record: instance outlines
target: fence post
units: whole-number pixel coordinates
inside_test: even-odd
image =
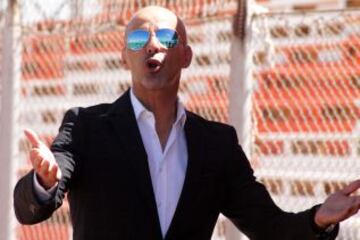
[[[249,22],[248,16],[249,10],[249,0],[238,0],[238,9],[234,21],[234,36],[232,40],[231,47],[230,84],[229,82],[229,121],[235,128],[237,132],[239,143],[242,147],[246,155],[250,158],[251,116],[251,82],[246,73],[247,66],[246,43],[247,34],[246,33]],[[225,222],[226,230],[225,232],[226,240],[236,240],[243,239],[243,236],[229,220]]]
[[[19,12],[17,0],[8,0],[6,10],[4,11],[5,23],[1,36],[2,54],[2,78],[1,82],[2,88],[1,93],[0,112],[0,175],[0,214],[1,218],[0,231],[0,240],[14,240],[16,236],[15,227],[16,227],[13,208],[12,194],[16,178],[16,168],[18,153],[17,142],[18,131],[16,127],[19,119],[18,116],[20,84],[20,43]]]
[[[231,50],[232,56],[229,91],[229,119],[230,123],[234,126],[237,132],[239,140],[239,143],[242,147],[246,155],[250,158],[251,136],[251,106],[252,88],[251,77],[247,75],[247,57],[244,43],[235,37],[232,42],[232,46]]]
[[[253,52],[250,51],[251,35],[252,31],[251,26],[251,19],[254,14],[267,12],[267,9],[261,7],[253,0],[238,0],[238,9],[235,17],[234,26],[234,37],[231,46],[231,65],[229,89],[229,121],[236,129],[240,145],[248,158],[250,159],[251,155],[252,125],[252,97],[254,85],[251,72],[249,70],[251,69]],[[231,240],[248,239],[236,229],[234,225],[228,222],[227,226],[226,235],[226,240]]]
[[[232,42],[231,51],[232,57],[229,90],[229,122],[235,127],[239,139],[239,143],[242,147],[246,155],[250,158],[251,136],[251,82],[246,74],[246,62],[245,43],[237,38],[234,38]],[[226,240],[237,240],[242,239],[240,233],[229,220],[226,224]]]

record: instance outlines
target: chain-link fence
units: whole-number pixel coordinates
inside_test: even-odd
[[[298,211],[323,201],[327,195],[359,177],[360,165],[359,158],[360,108],[360,11],[326,11],[322,12],[279,14],[268,14],[258,15],[253,18],[251,29],[252,36],[249,44],[253,62],[251,73],[253,80],[253,140],[251,160],[257,175],[266,185],[279,205],[286,210]],[[338,239],[354,240],[360,238],[359,226],[360,218],[356,217],[344,222]]]
[[[227,122],[227,90],[230,56],[230,40],[232,33],[232,19],[237,7],[237,0],[225,1],[112,1],[108,0],[98,1],[60,1],[49,4],[39,0],[19,2],[22,49],[21,56],[21,101],[19,106],[20,120],[16,123],[19,129],[30,128],[37,132],[43,141],[50,144],[57,132],[65,111],[71,107],[92,105],[102,102],[112,102],[130,87],[130,73],[124,69],[121,54],[124,27],[132,15],[138,8],[152,4],[165,6],[180,14],[188,26],[188,37],[194,51],[194,59],[191,67],[183,73],[179,96],[188,108],[210,119]],[[71,239],[72,232],[70,221],[68,204],[66,200],[63,205],[48,221],[32,226],[17,226],[17,236],[19,240],[54,240]],[[28,157],[30,145],[22,135],[19,140],[19,177],[28,172],[30,165]],[[222,231],[215,231],[214,238],[221,239]]]
[[[250,159],[260,180],[265,183],[277,203],[286,210],[297,211],[302,210],[324,200],[325,196],[358,177],[360,148],[359,125],[360,70],[357,64],[360,60],[360,12],[355,11],[326,12],[287,14],[267,14],[254,16],[251,23],[248,53],[254,63],[249,70],[253,89],[252,106],[251,152]],[[21,83],[20,88],[21,100],[17,110],[21,118],[15,123],[19,129],[31,128],[37,132],[46,143],[50,144],[60,124],[64,112],[72,106],[87,106],[102,102],[112,102],[130,86],[130,74],[124,69],[121,56],[122,40],[124,26],[136,9],[152,3],[168,7],[184,18],[187,25],[189,42],[194,51],[193,64],[183,73],[180,89],[180,96],[188,109],[196,112],[208,119],[228,122],[230,55],[230,46],[232,38],[232,21],[237,9],[238,0],[214,1],[131,1],[107,0],[75,1],[71,0],[46,3],[40,0],[19,1],[21,36]],[[71,239],[71,228],[67,201],[47,222],[32,226],[17,226],[17,239],[32,240]],[[25,174],[30,168],[28,154],[30,147],[24,137],[19,137],[18,176]],[[338,239],[359,239],[359,218],[355,217],[343,223]],[[221,225],[215,230],[214,239],[224,239],[225,226]],[[2,96],[0,79],[0,101]]]

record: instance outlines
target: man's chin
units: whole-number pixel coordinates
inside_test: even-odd
[[[163,89],[164,89],[164,85],[159,79],[149,78],[151,79],[146,79],[146,80],[142,82],[142,86],[147,90],[152,91],[159,91]]]

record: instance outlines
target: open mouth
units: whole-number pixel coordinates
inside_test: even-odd
[[[152,72],[158,72],[161,68],[162,64],[163,63],[156,59],[149,59],[146,61],[146,65],[149,71]]]

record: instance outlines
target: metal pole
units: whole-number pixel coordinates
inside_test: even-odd
[[[246,61],[245,44],[235,37],[232,42],[231,52],[232,54],[229,97],[230,98],[229,109],[229,119],[230,123],[234,126],[238,134],[239,142],[247,156],[250,157],[251,124],[251,102],[252,90],[251,79],[247,76],[246,71]]]
[[[82,15],[83,7],[83,1],[81,0],[74,0],[72,1],[71,2],[71,10],[70,19],[75,19],[80,16],[81,13]]]
[[[248,157],[249,155],[249,149],[248,138],[250,133],[251,125],[250,127],[251,121],[251,108],[250,104],[251,94],[250,87],[245,72],[246,62],[244,34],[245,36],[245,29],[240,29],[241,33],[237,35],[232,39],[231,50],[231,58],[229,92],[229,121],[235,128],[237,132],[239,143]],[[242,235],[232,223],[229,220],[225,222],[226,230],[225,232],[226,240],[237,240],[242,239]],[[238,16],[239,20],[233,23],[243,25],[241,26],[233,26],[237,29],[245,27],[245,23],[241,21],[246,21],[246,16]],[[239,9],[238,15],[244,14],[244,10]],[[239,5],[243,5],[246,0],[239,1]]]
[[[254,4],[253,0],[238,0],[238,9],[234,23],[234,36],[231,47],[231,59],[229,93],[229,121],[236,129],[240,145],[248,158],[251,158],[251,141],[252,135],[251,131],[252,127],[251,117],[253,85],[251,76],[248,71],[250,69],[251,59],[251,54],[248,50],[247,45],[250,40],[250,19],[253,12],[253,8]],[[232,240],[247,239],[244,235],[240,233],[234,225],[230,221],[226,221],[226,240]]]
[[[0,214],[1,218],[0,229],[0,240],[14,240],[16,235],[15,228],[16,225],[14,216],[12,194],[16,179],[16,169],[18,153],[17,143],[19,134],[17,129],[18,121],[19,96],[20,88],[20,44],[19,39],[20,33],[19,28],[19,10],[16,0],[9,0],[5,13],[5,25],[1,36],[2,42],[2,78],[1,83],[2,85],[0,109],[1,113],[0,118]]]
[[[231,51],[231,67],[229,91],[229,121],[235,128],[237,132],[239,143],[248,157],[250,156],[251,118],[251,86],[245,74],[246,59],[244,43],[237,38],[234,38],[232,42]],[[236,240],[243,239],[242,235],[232,223],[229,220],[225,222],[226,230],[226,240]]]

